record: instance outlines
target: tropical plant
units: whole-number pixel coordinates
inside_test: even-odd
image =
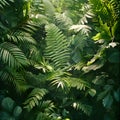
[[[119,20],[120,16],[119,11],[120,5],[118,0],[87,0],[83,1],[77,0],[24,0],[2,0],[0,3],[0,56],[0,82],[1,86],[0,91],[0,102],[1,106],[0,111],[0,119],[16,119],[43,120],[79,120],[77,119],[86,120],[117,120],[119,112],[118,106],[120,102],[119,95],[120,95],[119,76],[119,58],[120,54],[119,49],[119,28],[120,24]],[[11,105],[7,104],[11,102]]]

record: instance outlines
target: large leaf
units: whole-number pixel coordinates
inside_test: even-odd
[[[24,54],[18,47],[13,44],[5,42],[1,44],[0,45],[0,58],[2,61],[2,62],[6,64],[10,67],[15,68],[19,67],[23,65],[27,65],[28,63],[27,59]]]
[[[11,98],[7,97],[2,100],[2,104],[1,104],[3,108],[9,112],[11,112],[13,110],[15,103]]]

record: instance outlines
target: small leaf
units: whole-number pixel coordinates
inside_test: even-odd
[[[13,112],[13,114],[16,118],[17,117],[21,114],[22,110],[22,108],[20,106],[16,106]]]
[[[96,90],[94,89],[90,89],[88,93],[93,97],[96,95]]]
[[[110,108],[113,102],[113,98],[109,93],[103,100],[103,106],[107,108]]]

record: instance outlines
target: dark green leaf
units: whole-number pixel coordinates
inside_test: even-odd
[[[22,108],[20,106],[16,106],[14,109],[13,113],[14,117],[18,117],[21,113],[22,112]]]
[[[7,97],[2,100],[2,104],[1,104],[4,109],[10,112],[13,110],[15,102],[11,99],[11,98]]]
[[[103,100],[103,106],[107,108],[111,108],[111,106],[113,102],[113,98],[109,93]]]

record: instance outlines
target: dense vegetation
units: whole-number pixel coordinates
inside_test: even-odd
[[[119,52],[120,44],[119,42],[120,38],[120,0],[1,0],[0,3],[0,120],[74,120],[117,120],[119,119],[120,89],[119,72],[120,58],[120,50]]]

